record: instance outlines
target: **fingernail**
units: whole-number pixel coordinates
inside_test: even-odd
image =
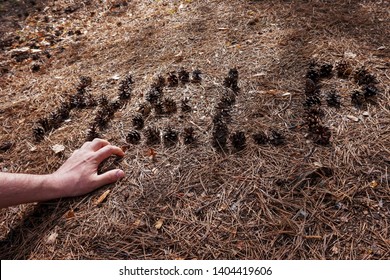
[[[124,171],[120,170],[118,170],[116,174],[117,178],[119,179],[124,177],[125,175]]]

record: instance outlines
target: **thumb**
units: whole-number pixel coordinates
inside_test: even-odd
[[[102,174],[98,175],[98,182],[101,186],[116,182],[118,180],[124,177],[125,175],[124,171],[123,171],[119,169],[115,169],[106,172]]]

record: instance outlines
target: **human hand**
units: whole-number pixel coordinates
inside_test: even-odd
[[[98,175],[97,170],[100,163],[112,155],[124,156],[124,152],[118,147],[111,145],[108,141],[96,138],[91,142],[87,142],[79,149],[74,151],[72,155],[68,159],[57,171],[50,175],[53,186],[55,188],[57,197],[69,197],[82,195],[90,192],[104,185],[112,183],[125,176],[125,174],[122,170],[118,169],[111,170],[105,173]]]

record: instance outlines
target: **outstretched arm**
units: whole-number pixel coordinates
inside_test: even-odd
[[[87,142],[79,149],[73,152],[71,156],[54,174],[44,175],[16,174],[8,173],[0,173],[0,208],[23,203],[42,201],[63,197],[69,197],[82,195],[92,191],[104,185],[112,183],[125,176],[124,172],[118,168],[99,175],[97,174],[97,170],[100,163],[111,155],[124,156],[124,152],[118,147],[112,145],[107,141],[100,139],[95,139],[91,142]]]

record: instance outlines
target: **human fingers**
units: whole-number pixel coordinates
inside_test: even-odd
[[[124,153],[122,149],[116,146],[111,145],[107,145],[97,151],[96,150],[95,158],[99,164],[100,163],[109,157],[114,154],[121,157],[124,156]]]
[[[81,147],[81,149],[84,149],[89,146],[92,142],[91,141],[88,141],[84,142],[84,143]]]
[[[106,146],[110,144],[107,140],[102,139],[98,138],[96,138],[90,143],[90,147],[93,151],[97,151]]]
[[[118,180],[124,177],[125,175],[124,171],[123,171],[119,169],[113,169],[115,170],[111,170],[99,175],[97,175],[97,179],[96,184],[97,182],[97,187],[101,187],[101,186],[116,182]]]
[[[80,150],[81,149],[77,149],[73,151],[71,156],[73,156],[79,152]]]

